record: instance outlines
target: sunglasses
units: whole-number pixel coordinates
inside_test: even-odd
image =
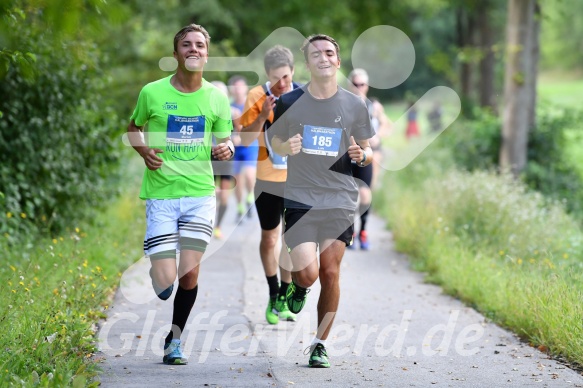
[[[358,88],[363,87],[367,85],[366,83],[354,83],[353,81],[353,85]]]

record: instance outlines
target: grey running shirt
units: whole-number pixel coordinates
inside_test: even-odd
[[[361,98],[339,87],[337,93],[327,99],[316,99],[307,91],[307,85],[281,96],[276,105],[274,123],[270,128],[271,136],[278,136],[283,142],[298,133],[302,135],[302,150],[299,154],[288,157],[288,172],[285,190],[284,207],[289,208],[302,208],[329,209],[338,208],[355,210],[358,193],[358,189],[351,172],[351,161],[347,153],[351,135],[356,140],[370,139],[374,134],[366,105]]]

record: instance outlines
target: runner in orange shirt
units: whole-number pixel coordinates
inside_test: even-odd
[[[243,146],[250,144],[257,138],[259,142],[259,150],[257,166],[257,178],[254,191],[257,212],[261,227],[260,255],[269,287],[269,299],[266,311],[266,320],[271,324],[276,324],[281,320],[295,321],[296,316],[289,311],[286,300],[286,292],[291,279],[291,272],[280,267],[281,284],[278,284],[277,270],[278,266],[275,250],[279,238],[282,234],[281,229],[281,222],[284,210],[283,201],[284,188],[287,175],[287,158],[283,158],[269,150],[270,146],[266,146],[265,132],[272,123],[274,115],[273,110],[275,103],[280,96],[298,87],[293,81],[294,68],[293,55],[289,49],[278,44],[267,51],[264,58],[264,65],[268,81],[264,84],[251,89],[247,97],[241,123],[243,127],[240,134]],[[279,261],[291,262],[282,237],[281,249],[279,253]]]

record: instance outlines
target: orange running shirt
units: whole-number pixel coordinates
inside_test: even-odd
[[[265,143],[264,134],[264,128],[262,128],[258,138],[259,148],[256,177],[261,180],[273,182],[285,182],[287,177],[287,170],[283,169],[275,169],[268,155]],[[249,91],[245,105],[243,114],[240,120],[243,127],[247,127],[255,121],[259,115],[266,98],[265,92],[262,85],[258,85]],[[275,114],[271,111],[268,120],[272,122]]]

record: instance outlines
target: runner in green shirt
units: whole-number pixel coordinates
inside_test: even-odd
[[[147,231],[144,241],[144,251],[150,258],[152,266],[150,273],[155,292],[164,301],[172,295],[174,281],[178,275],[179,285],[175,298],[171,330],[165,341],[163,362],[167,364],[187,364],[187,358],[182,354],[180,338],[197,296],[199,267],[204,252],[212,234],[216,203],[214,196],[214,179],[210,159],[211,153],[219,161],[231,159],[234,154],[234,147],[230,139],[232,129],[230,105],[226,96],[202,77],[203,68],[208,58],[210,35],[201,25],[191,24],[181,29],[174,38],[174,57],[179,64],[175,74],[147,85],[142,89],[128,128],[128,136],[131,144],[143,159],[147,168],[144,175],[140,197],[146,200]],[[180,251],[180,262],[177,269],[176,262],[177,249]],[[213,134],[217,139],[217,145],[213,147],[211,139]]]

